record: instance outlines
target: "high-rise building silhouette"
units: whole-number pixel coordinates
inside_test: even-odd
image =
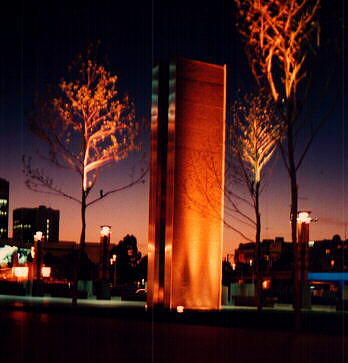
[[[9,183],[7,180],[0,178],[0,244],[3,244],[7,241],[8,237],[8,226],[9,204]]]
[[[18,208],[13,211],[13,237],[14,243],[33,243],[34,239],[34,234],[38,231],[42,231],[45,241],[50,242],[59,242],[59,210],[55,210],[44,206],[40,206],[37,208]]]

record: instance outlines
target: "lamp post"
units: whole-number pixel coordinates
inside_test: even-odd
[[[116,287],[116,266],[117,256],[118,255],[114,254],[113,254],[111,259],[110,257],[110,263],[111,267],[112,265],[114,266],[113,273],[113,286]]]
[[[298,241],[298,262],[299,260],[297,275],[296,277],[299,288],[300,295],[298,299],[300,308],[310,308],[310,299],[308,281],[308,267],[309,263],[308,258],[309,229],[309,225],[313,220],[310,216],[311,211],[299,211],[297,219]]]
[[[109,252],[110,241],[111,231],[111,226],[107,225],[102,225],[100,232],[100,251],[99,274],[99,289],[97,289],[97,299],[110,299],[110,292],[108,283],[109,267],[109,258],[108,260]]]
[[[117,255],[115,254],[113,254],[112,259],[113,259],[114,267],[114,273],[113,277],[114,283],[114,287],[116,287],[116,267]]]
[[[38,296],[42,296],[41,287],[41,274],[42,254],[42,242],[43,234],[41,231],[37,231],[35,235],[34,236],[34,258],[36,273],[36,287],[33,294]]]
[[[110,240],[111,230],[111,226],[106,225],[102,226],[101,225],[100,236],[100,265],[99,278],[103,280],[107,280],[108,278],[108,260],[109,250]]]

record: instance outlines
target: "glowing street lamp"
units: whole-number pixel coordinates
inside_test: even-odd
[[[101,228],[100,233],[101,237],[110,237],[111,231],[111,226],[105,225],[101,226]]]
[[[184,311],[184,306],[180,306],[182,305],[176,307],[178,308],[176,309],[177,311],[177,313],[183,313]]]
[[[299,210],[297,219],[298,231],[298,243],[303,246],[303,245],[308,246],[309,240],[309,225],[313,220],[310,216],[311,211],[300,211]]]
[[[252,269],[252,283],[254,286],[254,268],[252,268],[253,266],[253,260],[251,259],[249,259],[249,264]]]
[[[44,234],[40,231],[37,231],[34,236],[34,246],[31,247],[31,258],[32,256],[33,260],[36,259],[37,263],[41,262],[39,260],[41,256],[41,242],[43,235]],[[40,267],[38,265],[38,270],[36,271],[39,271]]]
[[[20,266],[18,267],[13,267],[12,270],[12,274],[18,279],[24,279],[28,278],[28,275],[29,271],[28,267],[24,266]]]
[[[51,267],[45,266],[44,265],[41,269],[41,273],[43,278],[49,278],[51,275]]]
[[[40,295],[39,289],[40,289],[41,272],[42,256],[42,246],[43,234],[41,231],[37,231],[34,236],[34,249],[31,250],[31,255],[32,255],[35,268],[36,278],[36,293]]]
[[[297,222],[302,224],[303,223],[309,224],[312,220],[312,218],[310,216],[311,211],[299,211],[298,213]]]
[[[109,269],[111,262],[109,259],[109,251],[111,230],[111,226],[107,225],[102,225],[100,228],[100,255],[98,269],[98,279],[97,283],[96,290],[97,299],[110,299],[110,287],[108,282],[109,276]]]
[[[270,288],[270,280],[264,280],[262,283],[262,287],[265,291],[266,290]]]
[[[115,288],[116,286],[116,266],[117,256],[118,255],[114,254],[113,254],[111,259],[110,257],[110,265],[114,265],[113,278],[113,284]]]
[[[32,259],[35,259],[35,248],[36,247],[32,246],[30,252],[30,256],[31,254]]]
[[[41,231],[37,231],[35,235],[34,236],[34,242],[42,241],[41,240],[43,236],[43,233]]]
[[[108,279],[108,271],[109,263],[108,258],[109,254],[109,250],[111,231],[111,226],[107,225],[102,225],[100,231],[100,263],[99,278],[104,281]]]
[[[299,268],[297,274],[297,279],[300,289],[302,297],[300,300],[302,305],[306,305],[305,307],[309,307],[309,299],[310,298],[306,299],[305,293],[310,289],[306,289],[306,285],[308,285],[308,267],[309,263],[308,259],[309,255],[308,251],[309,245],[309,226],[312,221],[316,221],[310,217],[311,211],[299,211],[297,219],[298,241]],[[305,301],[307,300],[307,304]]]

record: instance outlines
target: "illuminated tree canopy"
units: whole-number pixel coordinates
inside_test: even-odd
[[[313,36],[316,35],[316,41],[319,46],[319,25],[315,18],[321,0],[236,0],[240,20],[238,27],[246,42],[247,55],[255,78],[261,83],[263,77],[267,79],[274,100],[278,101],[280,96],[288,99],[295,94],[298,83],[307,75],[304,65],[309,50],[313,50]]]
[[[229,137],[232,159],[230,163],[232,164],[232,170],[234,180],[238,180],[247,187],[251,203],[244,198],[240,197],[236,198],[236,194],[227,189],[227,196],[226,200],[229,210],[234,215],[238,215],[245,223],[250,224],[255,228],[255,241],[256,245],[255,254],[255,261],[257,304],[259,311],[262,307],[261,286],[260,263],[261,217],[260,204],[261,183],[263,179],[264,169],[274,154],[280,142],[282,134],[282,123],[278,116],[276,108],[271,98],[261,93],[257,95],[247,95],[242,99],[235,102],[233,109],[233,123],[229,130]],[[254,209],[254,218],[250,217],[249,213],[243,211],[239,204],[242,201]]]
[[[56,186],[51,178],[45,175],[44,170],[37,168],[32,168],[30,158],[24,158],[24,171],[27,177],[26,184],[31,190],[64,196],[81,204],[82,224],[80,247],[84,249],[85,239],[85,211],[87,207],[110,194],[126,188],[142,180],[146,171],[142,171],[139,176],[123,186],[105,192],[101,191],[99,196],[93,200],[87,202],[88,195],[97,182],[98,174],[101,167],[109,166],[126,158],[130,152],[141,149],[136,140],[139,128],[135,118],[135,109],[133,103],[129,101],[128,97],[121,98],[117,88],[117,78],[95,61],[91,59],[84,60],[80,56],[78,60],[70,70],[76,72],[75,79],[69,81],[61,80],[58,86],[58,92],[50,91],[48,96],[42,101],[38,101],[36,111],[30,115],[29,121],[32,132],[39,138],[47,143],[49,152],[48,161],[58,167],[79,173],[81,182],[81,198],[70,195]]]
[[[320,0],[235,0],[238,11],[238,28],[244,39],[246,51],[251,69],[261,89],[269,91],[271,96],[277,104],[284,126],[285,145],[280,144],[281,153],[289,175],[291,195],[291,228],[294,256],[295,301],[294,305],[296,313],[296,324],[299,328],[299,314],[301,303],[301,291],[298,274],[297,227],[298,195],[297,172],[315,136],[323,123],[324,117],[321,122],[311,125],[310,136],[300,156],[295,151],[297,146],[296,142],[300,131],[307,120],[299,123],[299,116],[308,92],[308,88],[299,103],[298,84],[308,76],[308,68],[306,68],[306,61],[310,50],[314,53],[315,42],[318,47],[320,30],[318,18],[318,11],[320,4]]]
[[[87,63],[82,62],[80,70],[81,78],[75,81],[69,82],[62,80],[59,85],[61,95],[41,104],[39,112],[30,121],[31,130],[40,138],[48,142],[50,160],[58,166],[78,172],[82,176],[83,189],[86,193],[93,187],[97,179],[97,172],[100,167],[105,166],[113,161],[119,161],[125,159],[130,151],[138,149],[135,143],[136,125],[134,118],[134,106],[125,98],[120,100],[116,86],[118,77],[112,75],[102,67],[88,59]],[[33,179],[28,179],[28,185],[35,188],[39,186],[47,187],[46,182],[36,186]]]
[[[242,166],[243,172],[247,178],[249,186],[251,186],[261,181],[261,174],[268,161],[270,160],[275,151],[281,135],[281,125],[275,109],[270,100],[261,95],[257,96],[245,96],[244,100],[235,102],[233,113],[233,127],[230,129],[233,151]]]

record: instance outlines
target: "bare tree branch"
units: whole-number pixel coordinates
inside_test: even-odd
[[[87,207],[114,193],[119,192],[123,190],[127,189],[138,183],[143,182],[146,180],[144,179],[146,175],[149,171],[149,168],[147,168],[143,171],[142,171],[141,175],[134,180],[129,183],[125,185],[111,190],[104,193],[97,198],[87,203],[86,206]]]

